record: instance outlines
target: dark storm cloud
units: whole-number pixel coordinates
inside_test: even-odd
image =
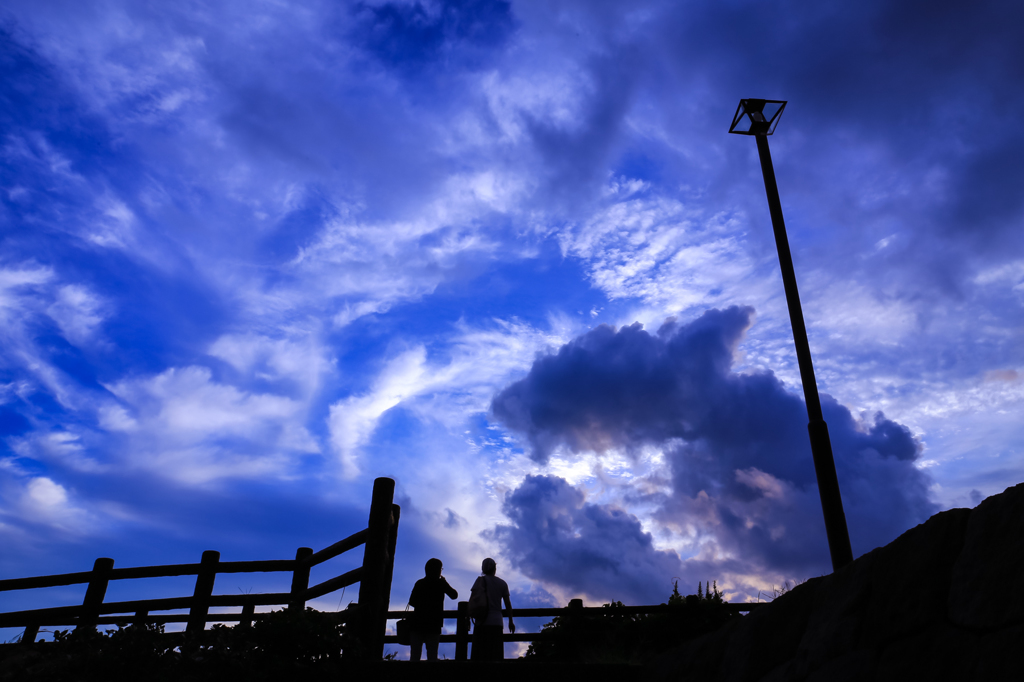
[[[758,570],[788,571],[808,575],[827,570],[827,553],[808,438],[805,405],[770,372],[732,373],[732,352],[749,325],[753,311],[748,307],[709,311],[688,325],[669,320],[653,335],[636,324],[617,330],[602,325],[562,347],[556,354],[538,358],[527,376],[499,393],[491,405],[494,416],[529,440],[535,460],[546,461],[556,450],[565,454],[656,445],[665,449],[671,468],[673,494],[658,513],[661,522],[713,538],[720,549]],[[936,511],[927,495],[928,477],[914,465],[921,448],[908,429],[878,414],[865,422],[858,422],[847,408],[825,395],[822,408],[829,426],[855,553],[861,553],[886,542]],[[558,507],[544,503],[536,513],[523,511],[531,496],[523,494],[523,502],[510,502],[507,512],[520,529],[511,545],[525,548],[532,533],[541,547],[549,545],[540,516]],[[539,499],[574,500],[571,493],[560,491]],[[596,529],[579,543],[602,542]]]
[[[575,452],[658,443],[674,437],[694,439],[707,428],[716,428],[715,414],[707,409],[710,401],[744,396],[724,396],[726,374],[732,362],[732,350],[749,324],[753,309],[736,307],[723,311],[710,311],[685,328],[670,320],[653,336],[638,323],[616,330],[604,324],[563,346],[556,354],[537,358],[527,377],[503,390],[492,402],[493,413],[509,427],[528,436],[534,460],[545,462],[555,447],[565,445]]]
[[[558,476],[528,476],[520,486],[506,496],[502,509],[514,525],[499,525],[494,532],[515,566],[531,578],[558,583],[576,592],[616,599],[632,603],[657,603],[664,600],[671,591],[671,579],[680,574],[680,560],[674,552],[657,550],[653,547],[652,536],[643,531],[637,517],[621,510],[585,502],[584,495]]]

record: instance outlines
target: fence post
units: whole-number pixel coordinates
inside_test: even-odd
[[[456,628],[456,639],[455,660],[460,661],[468,660],[468,652],[470,633],[470,619],[468,613],[468,601],[461,601],[457,603],[458,614]]]
[[[251,599],[247,599],[243,606],[239,623],[240,627],[251,627],[253,622],[255,610],[255,603]]]
[[[21,639],[20,642],[25,645],[29,645],[34,643],[39,631],[39,624],[31,624],[26,626]]]
[[[132,624],[136,626],[142,626],[146,625],[148,618],[148,610],[143,609],[136,611]]]
[[[95,560],[91,578],[83,602],[82,612],[77,627],[95,629],[101,606],[105,597],[111,571],[115,561],[111,558],[99,558]]]
[[[202,632],[205,628],[209,607],[209,603],[213,589],[220,556],[220,552],[211,550],[203,551],[199,572],[197,576],[193,597],[186,628],[186,633]]]
[[[387,549],[387,557],[382,586],[382,603],[380,608],[382,613],[386,613],[390,608],[390,596],[392,584],[394,563],[398,529],[400,516],[400,506],[396,504],[392,504]],[[386,626],[386,622],[382,625]]]
[[[289,610],[302,612],[305,608],[305,600],[302,596],[308,587],[310,572],[310,566],[305,562],[314,552],[312,548],[304,547],[299,547],[296,552],[295,561],[290,592],[291,596],[288,607]]]
[[[386,611],[382,611],[384,580],[388,559],[387,552],[390,539],[393,499],[395,483],[393,479],[381,477],[374,480],[368,525],[368,532],[365,545],[358,599],[359,609],[359,629],[365,658],[372,660],[380,659],[383,655],[384,644],[383,640],[386,623]]]

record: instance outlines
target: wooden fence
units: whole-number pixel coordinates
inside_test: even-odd
[[[650,615],[662,613],[678,613],[678,607],[665,604],[655,605],[583,607],[581,599],[570,600],[569,607],[524,608],[512,610],[514,618],[527,618],[563,616],[570,613],[604,616],[629,615]],[[467,601],[459,601],[456,610],[443,610],[444,620],[456,620],[456,634],[441,634],[440,643],[456,643],[455,660],[467,660],[472,637],[470,631],[470,620]],[[532,642],[542,635],[538,632],[523,632],[518,629],[516,633],[503,633],[503,642]],[[765,603],[742,603],[730,604],[726,603],[721,607],[736,613],[750,612]],[[388,611],[387,620],[396,620],[409,617],[411,612],[405,611]],[[398,644],[398,636],[390,635],[383,638],[384,643]],[[502,613],[507,619],[509,612],[503,609]]]
[[[379,658],[383,655],[400,510],[393,502],[395,482],[388,477],[374,480],[368,527],[318,552],[306,547],[298,548],[294,559],[280,560],[222,562],[218,551],[204,551],[200,563],[126,568],[114,568],[114,559],[98,558],[91,571],[56,575],[0,580],[0,592],[81,584],[88,584],[83,603],[79,605],[0,613],[0,628],[24,628],[22,643],[33,643],[42,626],[73,626],[77,628],[95,628],[98,624],[147,623],[186,623],[186,632],[202,631],[210,621],[250,623],[261,616],[254,611],[257,606],[286,606],[290,609],[304,610],[306,602],[356,583],[360,584],[357,607],[345,613],[349,626],[362,642],[368,658]],[[197,578],[192,596],[112,602],[103,602],[110,580],[193,576]],[[217,574],[291,572],[290,592],[235,595],[213,595]],[[361,545],[365,546],[362,565],[312,587],[308,586],[311,568]],[[210,607],[238,607],[239,613],[209,613]],[[152,612],[189,609],[187,614],[156,614]]]

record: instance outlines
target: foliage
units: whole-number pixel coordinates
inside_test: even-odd
[[[759,590],[757,600],[759,602],[763,601],[770,602],[792,590],[796,586],[805,581],[799,581],[791,585],[787,579],[780,588],[773,585],[770,591],[766,590]]]
[[[569,610],[543,627],[542,633],[529,647],[525,657],[532,660],[592,663],[607,663],[618,662],[641,663],[681,642],[703,635],[720,627],[738,614],[727,609],[715,581],[706,590],[699,582],[697,594],[681,596],[676,581],[667,603],[671,607],[668,613],[626,615]],[[603,605],[607,608],[623,606],[621,601]]]
[[[53,643],[39,643],[29,646],[7,645],[0,661],[0,682],[29,680],[92,681],[124,679],[144,679],[148,681],[246,679],[255,681],[284,679],[299,674],[308,679],[338,679],[343,648],[351,655],[353,647],[345,638],[344,626],[339,623],[336,615],[307,608],[305,612],[282,610],[263,615],[250,626],[214,625],[211,629],[195,635],[184,633],[164,634],[164,626],[152,624],[124,626],[102,633],[87,629],[55,631]]]

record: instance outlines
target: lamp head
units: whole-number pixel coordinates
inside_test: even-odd
[[[772,135],[782,113],[788,101],[757,99],[747,99],[741,99],[729,131],[729,133],[751,135]]]

